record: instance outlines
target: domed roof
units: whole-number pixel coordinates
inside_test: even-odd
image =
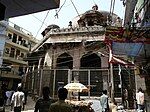
[[[113,16],[111,17],[109,12],[107,11],[99,11],[96,5],[95,8],[93,5],[94,9],[93,7],[92,10],[89,10],[84,13],[80,15],[80,17],[78,16],[73,19],[72,23],[74,27],[80,26],[78,27],[91,26],[98,25],[105,26],[112,18],[112,24],[110,25],[116,25],[116,23],[118,24],[117,22],[119,21],[121,25],[122,23],[122,19],[121,21],[120,17],[115,14],[111,15]]]
[[[53,24],[49,25],[46,29],[52,30],[50,29],[56,29],[60,28],[58,25]]]
[[[52,29],[59,29],[60,27],[58,25],[53,24],[49,25],[41,34],[43,35],[43,37]]]

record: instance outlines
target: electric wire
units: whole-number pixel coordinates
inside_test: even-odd
[[[37,32],[35,37],[37,37],[37,36],[41,29],[46,19],[47,18],[50,11],[49,9],[40,27],[38,31]]]
[[[58,17],[58,14],[64,5],[65,5],[66,1],[67,0],[65,0],[61,6],[60,7],[58,11],[56,9],[56,13],[55,17],[59,18]]]
[[[14,0],[13,0],[15,4],[21,8],[25,11],[28,12],[28,10],[24,8],[24,7]],[[32,14],[33,17],[42,23],[42,22],[44,22]],[[48,25],[45,23],[43,23],[46,27]]]
[[[113,2],[113,4],[112,15],[113,16],[115,4],[115,0]]]
[[[80,17],[80,15],[75,5],[72,0],[70,0],[75,10],[78,15],[79,19]]]

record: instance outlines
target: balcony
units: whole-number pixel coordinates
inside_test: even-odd
[[[12,68],[11,66],[3,66],[1,67],[0,68],[0,77],[13,78],[21,79],[21,76],[17,75],[19,74],[17,67],[13,68],[15,67]]]
[[[7,57],[5,54],[3,58],[4,61],[6,60],[12,62],[20,64],[27,65],[29,63],[22,60],[21,59],[24,59],[20,57],[20,58]],[[20,60],[19,60],[20,59]]]
[[[29,51],[29,47],[28,49],[24,44],[24,46],[22,45],[20,45],[16,43],[9,41],[6,42],[6,43],[13,46],[24,50]]]

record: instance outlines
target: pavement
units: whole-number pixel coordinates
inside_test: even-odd
[[[35,101],[33,101],[33,99],[29,96],[27,100],[27,105],[26,103],[24,111],[21,112],[34,112]],[[6,106],[5,108],[5,112],[12,112],[14,111],[11,111],[11,107],[10,106]]]
[[[29,96],[28,95],[27,104],[25,106],[25,110],[21,112],[34,112],[35,101],[33,101],[33,99]],[[97,100],[93,100],[91,99],[89,100],[88,98],[88,102],[93,102],[92,108],[93,108],[95,112],[101,112],[101,108],[99,100],[95,99]],[[5,108],[5,112],[12,112],[14,111],[11,111],[11,107],[10,106],[6,106]],[[120,112],[135,112],[135,110],[127,110],[125,111],[117,111]],[[113,111],[111,112],[117,112],[115,111],[111,110]]]

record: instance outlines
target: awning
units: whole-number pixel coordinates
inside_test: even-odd
[[[4,19],[13,17],[25,15],[38,12],[52,9],[58,8],[60,3],[60,0],[0,0],[0,6],[1,8],[0,13],[1,15],[4,11],[5,12],[4,15]]]
[[[123,42],[125,43],[116,42],[112,42],[112,50],[113,54],[117,55],[121,55],[134,56],[138,56],[140,52],[144,45],[143,43],[127,43]]]

